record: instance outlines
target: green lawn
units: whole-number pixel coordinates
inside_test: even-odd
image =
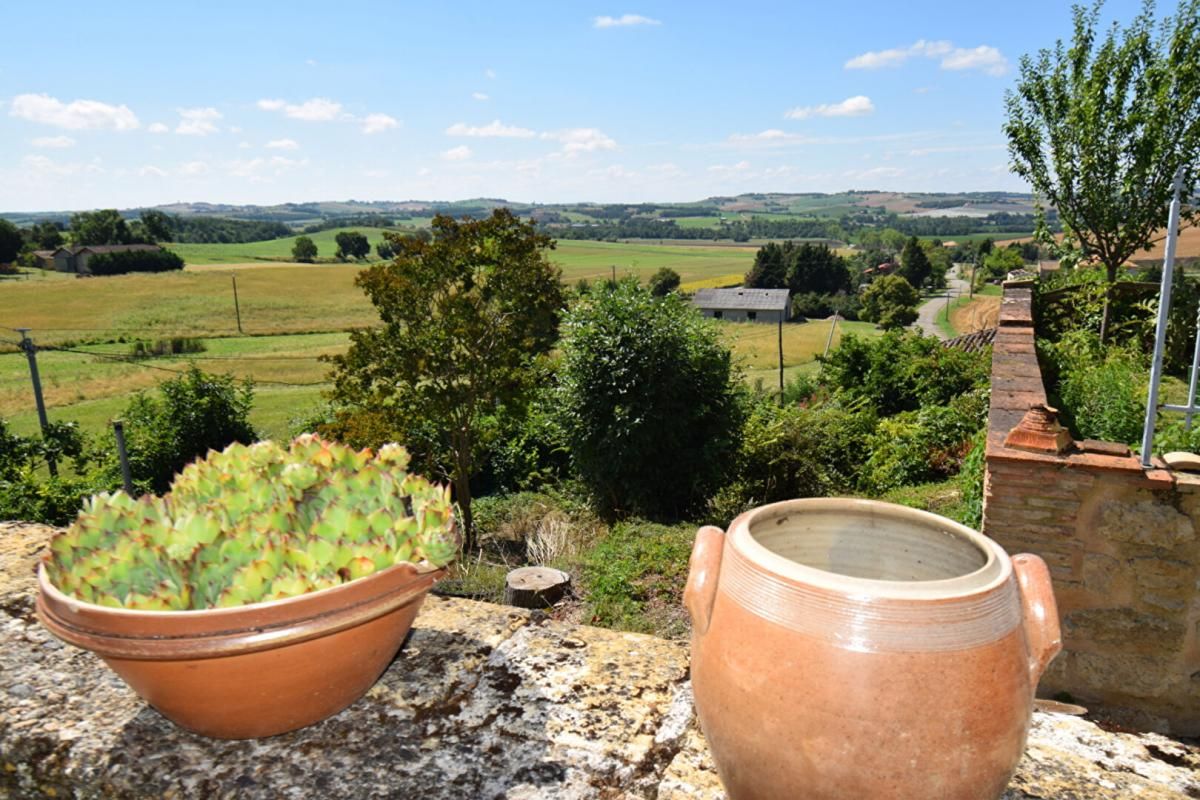
[[[290,261],[297,236],[257,242],[230,244],[168,244],[167,248],[179,254],[188,265],[252,263],[264,260],[279,260]],[[339,232],[354,230],[366,236],[371,246],[373,259],[375,245],[383,240],[382,229],[361,227],[332,229],[308,235],[318,247],[318,259],[333,260],[337,247],[335,238]]]

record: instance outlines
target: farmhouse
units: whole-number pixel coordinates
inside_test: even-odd
[[[71,247],[61,247],[54,251],[38,251],[37,255],[50,267],[62,272],[72,272],[82,274],[91,274],[87,263],[93,255],[104,253],[140,251],[159,251],[163,249],[157,245],[145,244],[132,244],[128,245],[94,245]],[[45,257],[48,252],[49,260]]]
[[[786,319],[789,305],[789,291],[785,289],[758,289],[734,288],[730,289],[697,289],[692,302],[706,317],[736,321],[748,321],[777,323]]]

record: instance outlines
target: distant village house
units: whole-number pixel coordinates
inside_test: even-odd
[[[730,289],[698,289],[693,299],[693,303],[705,317],[737,321],[747,321],[769,323],[776,323],[788,319],[789,293],[788,289],[761,289],[734,288]]]
[[[128,245],[94,245],[70,247],[61,247],[54,251],[43,250],[35,251],[35,255],[40,259],[47,269],[54,269],[61,272],[69,272],[81,274],[92,274],[87,264],[92,256],[103,253],[146,251],[161,251],[161,246],[148,244],[130,244]]]

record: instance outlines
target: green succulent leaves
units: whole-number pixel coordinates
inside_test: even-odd
[[[305,434],[285,448],[269,440],[250,445],[235,444],[184,467],[166,495],[134,498],[122,492],[99,494],[87,501],[73,525],[52,539],[46,564],[50,581],[64,593],[101,605],[148,610],[183,610],[234,606],[295,596],[339,585],[404,562],[422,569],[442,568],[458,554],[449,490],[407,472],[408,452],[396,444],[358,451]]]

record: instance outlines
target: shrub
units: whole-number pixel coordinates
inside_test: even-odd
[[[166,250],[157,251],[123,251],[95,254],[88,259],[87,268],[93,275],[113,275],[134,272],[160,272],[184,269],[184,260],[173,252]]]
[[[52,423],[44,437],[24,437],[11,433],[4,421],[0,419],[0,519],[38,522],[62,526],[75,517],[84,499],[94,493],[110,489],[114,486],[102,476],[88,471],[89,455],[86,441],[75,423]],[[48,460],[53,460],[59,466],[59,476],[47,477],[44,472]]]
[[[204,352],[207,348],[203,340],[198,338],[184,337],[173,337],[156,340],[152,343],[140,340],[135,342],[130,350],[130,357],[139,359]]]
[[[1092,438],[1135,445],[1140,443],[1145,412],[1149,368],[1146,356],[1133,347],[1114,344],[1102,345],[1096,335],[1086,331],[1074,331],[1055,343],[1039,340],[1040,356],[1049,375],[1051,401],[1061,409],[1064,421],[1077,438]]]
[[[253,385],[249,380],[239,386],[231,375],[209,375],[193,365],[181,377],[165,381],[159,385],[157,395],[138,393],[124,412],[131,473],[138,487],[159,493],[167,490],[173,476],[191,461],[211,450],[220,450],[235,442],[250,444],[259,437],[247,419],[253,403]],[[109,469],[119,475],[115,459],[109,463]]]
[[[663,296],[677,290],[679,288],[681,281],[680,275],[674,270],[667,267],[663,267],[653,274],[650,279],[648,284],[651,292],[654,296]]]
[[[528,563],[546,565],[575,557],[595,540],[602,526],[600,522],[586,505],[563,494],[552,492],[519,492],[512,494],[490,495],[475,500],[475,521],[480,539],[486,549],[505,555],[513,555]]]
[[[554,411],[554,386],[547,380],[545,387],[537,392],[530,403],[507,414],[502,413],[493,418],[484,435],[488,452],[483,469],[483,482],[490,483],[498,490],[504,492],[522,491],[560,482],[568,478],[570,473],[570,457],[566,436]]]
[[[958,396],[988,384],[991,351],[971,353],[944,347],[936,338],[923,336],[917,332],[889,331],[873,341],[848,334],[833,352],[819,359],[822,364],[821,381],[832,390],[852,399],[861,399],[876,409],[882,417],[931,405],[945,405]]]
[[[295,241],[292,251],[293,259],[298,262],[305,263],[312,263],[318,255],[318,248],[314,241],[308,236],[300,236]]]
[[[867,448],[870,454],[863,468],[862,485],[868,492],[879,494],[906,485],[913,485],[946,478],[958,472],[963,459],[970,449],[970,442],[983,423],[976,410],[956,404],[947,406],[928,406],[914,412],[905,412],[881,421]]]
[[[735,461],[736,477],[713,497],[709,506],[710,519],[716,524],[725,525],[743,511],[764,504],[792,498],[824,496],[847,493],[854,489],[876,424],[874,412],[862,402],[849,407],[833,403],[806,408],[795,405],[778,406],[774,399],[760,394],[752,401]]]
[[[682,594],[686,581],[690,554],[696,528],[689,524],[669,526],[637,520],[631,520],[614,526],[586,556],[583,571],[583,581],[587,594],[587,621],[593,624],[623,630],[651,633],[670,638],[686,637],[689,625],[682,605]]]
[[[899,275],[886,275],[873,281],[862,294],[860,315],[863,320],[875,323],[885,330],[902,328],[913,323],[918,316],[919,293],[905,278]]]
[[[560,379],[554,414],[566,435],[573,465],[605,513],[630,513],[659,517],[685,513],[699,506],[724,480],[731,457],[736,452],[742,421],[741,386],[728,349],[719,341],[715,326],[675,293],[658,299],[632,279],[621,279],[615,286],[595,289],[577,300],[565,318]]]

